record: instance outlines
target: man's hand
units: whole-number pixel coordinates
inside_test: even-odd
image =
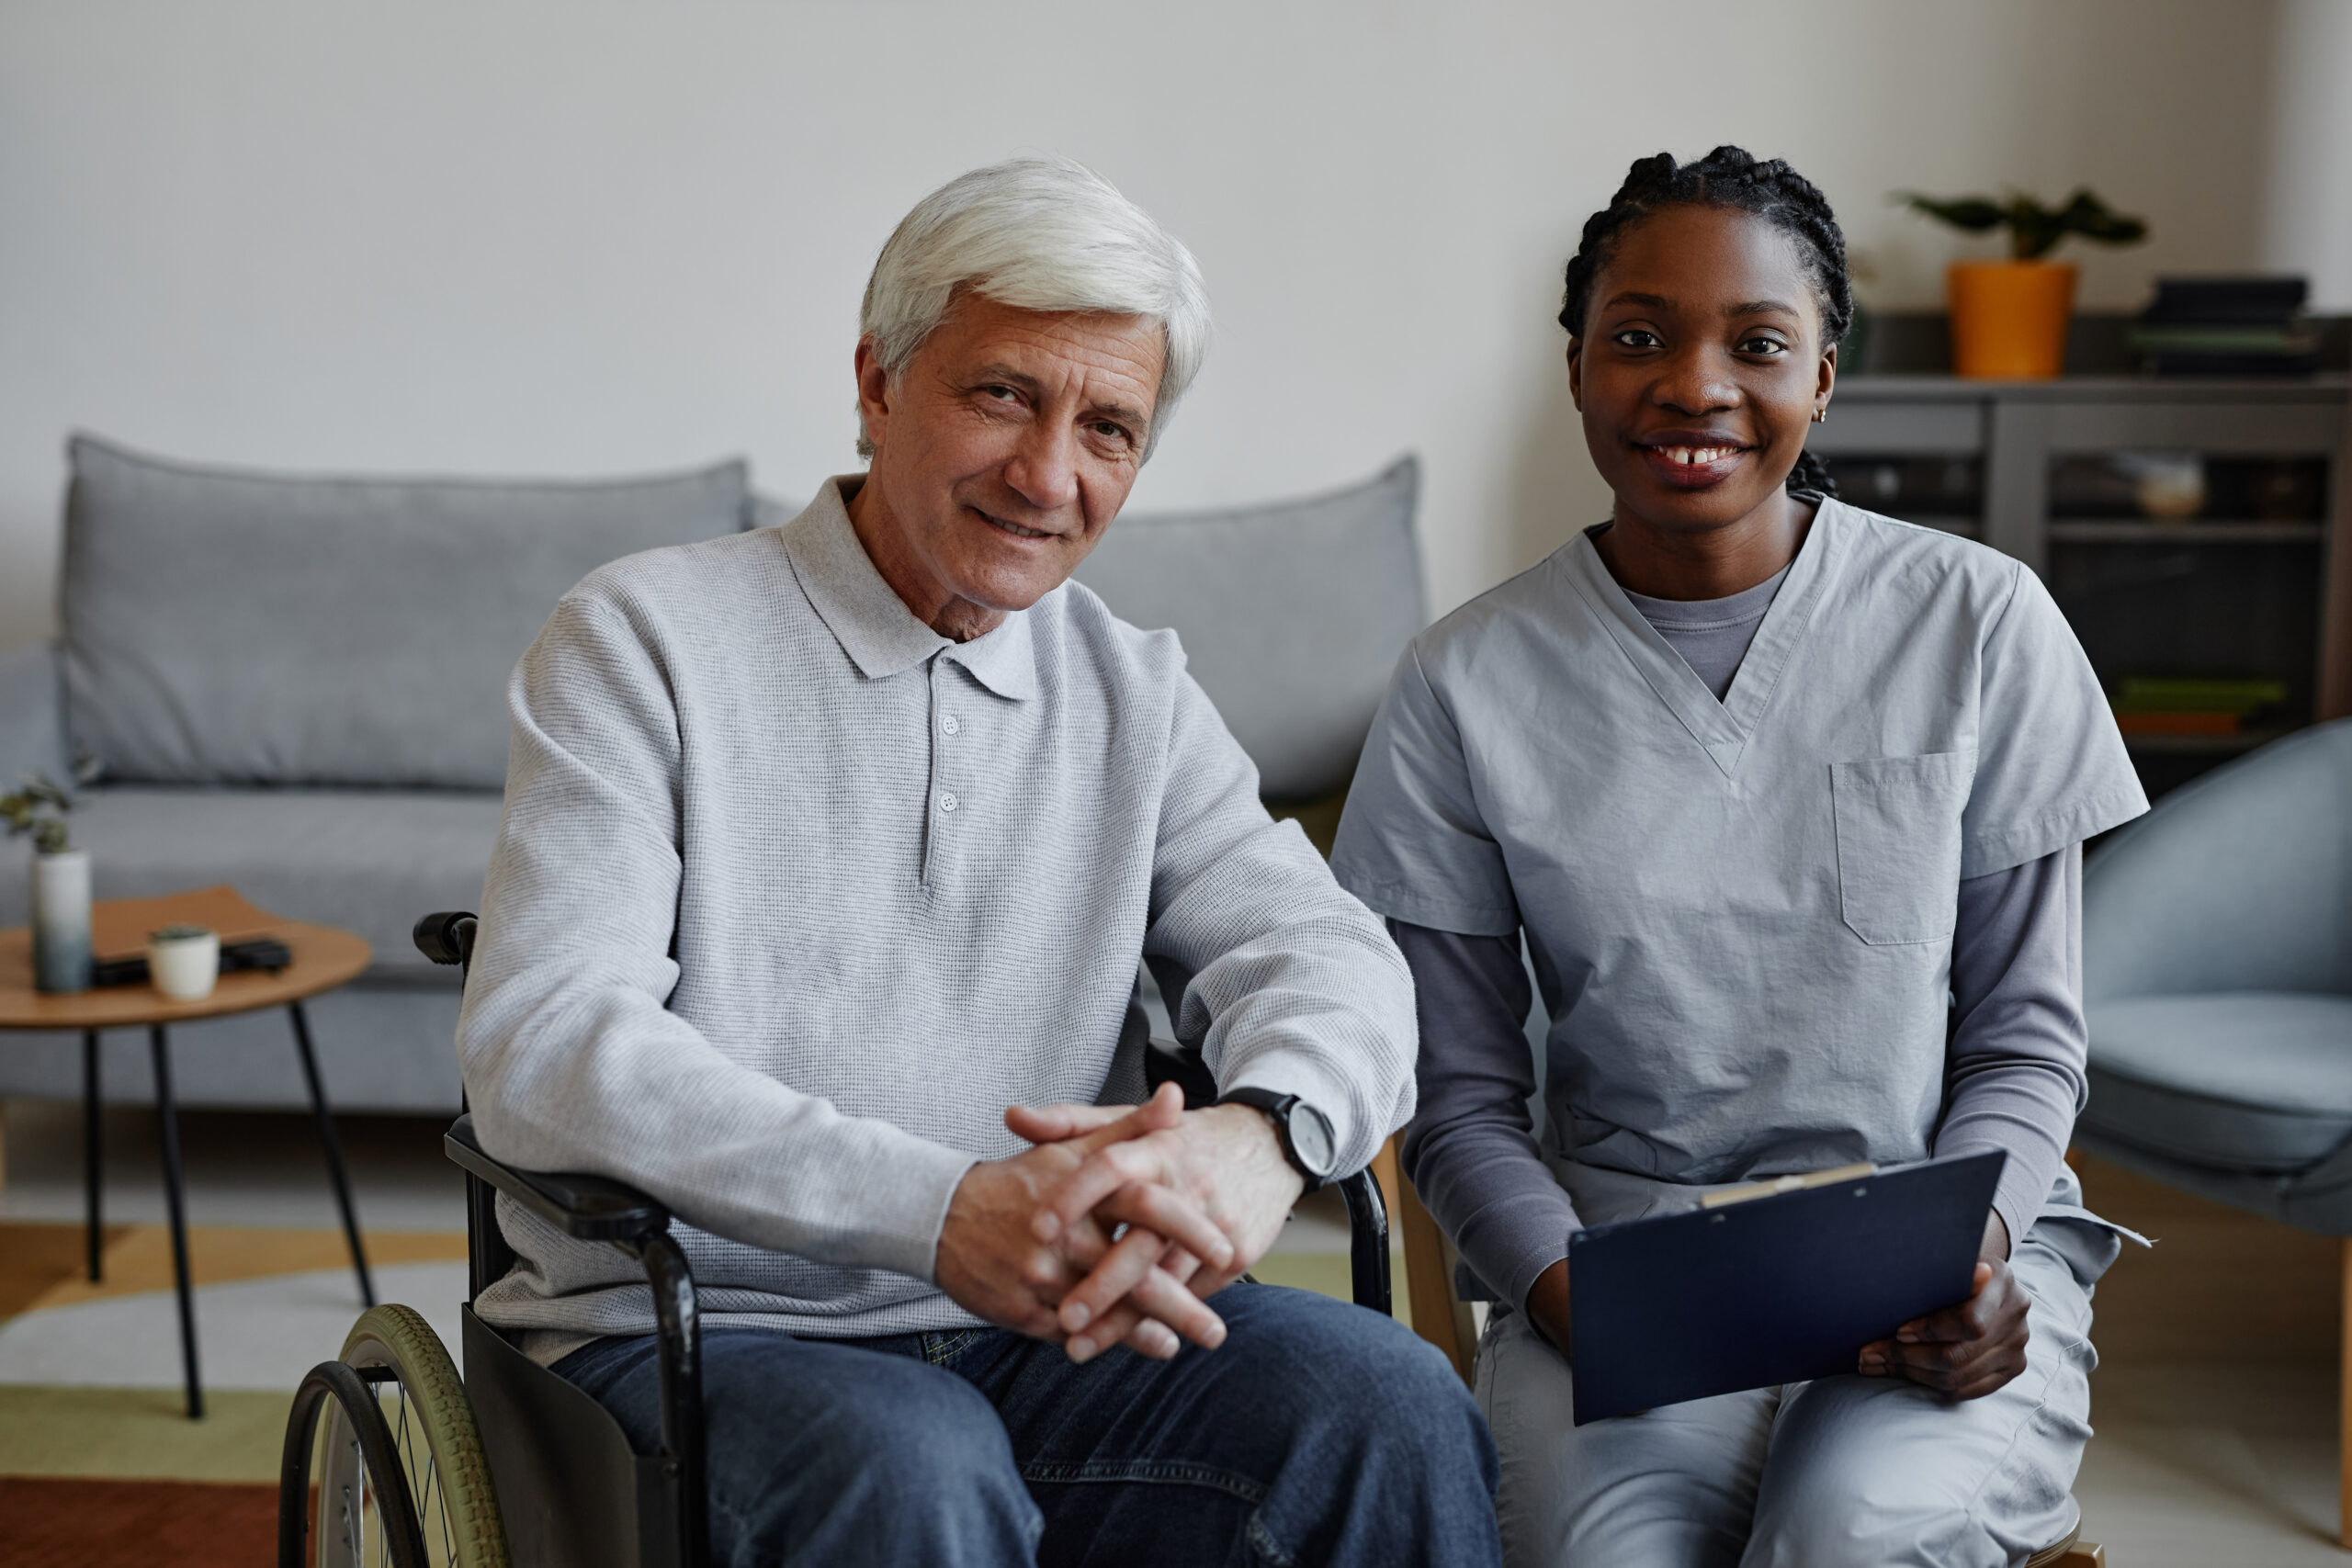
[[[1069,1234],[1094,1220],[1124,1221],[1131,1227],[1084,1279],[1062,1296],[1057,1318],[1072,1359],[1080,1361],[1129,1337],[1133,1323],[1145,1314],[1170,1322],[1179,1293],[1204,1300],[1232,1281],[1268,1249],[1303,1189],[1303,1179],[1283,1156],[1270,1118],[1252,1108],[1234,1104],[1182,1113],[1176,1125],[1097,1145],[1046,1192],[1034,1218],[1032,1234],[1039,1243],[1066,1245]],[[1163,1191],[1184,1201],[1184,1209],[1206,1215],[1226,1245],[1220,1252],[1159,1224],[1141,1206]],[[1008,1126],[1032,1140],[1070,1140],[1090,1108],[1054,1107],[1008,1113]],[[1163,1258],[1170,1242],[1181,1251]]]
[[[1903,1325],[1893,1339],[1867,1345],[1859,1355],[1858,1370],[1862,1375],[1903,1377],[1962,1400],[1980,1397],[1996,1391],[2025,1370],[2030,1299],[2008,1268],[2009,1236],[2005,1224],[1996,1213],[1989,1216],[1969,1300]]]
[[[1068,1291],[1113,1250],[1111,1239],[1094,1217],[1082,1213],[1076,1224],[1057,1224],[1050,1242],[1038,1236],[1034,1222],[1046,1195],[1106,1147],[1174,1129],[1183,1116],[1181,1095],[1171,1089],[1141,1106],[1088,1119],[1089,1126],[1006,1159],[978,1163],[967,1172],[950,1201],[937,1247],[935,1279],[950,1298],[987,1321],[1037,1337],[1060,1340],[1063,1331],[1055,1311]],[[1172,1190],[1123,1192],[1108,1217],[1135,1226],[1128,1235],[1143,1238],[1129,1255],[1172,1236],[1193,1255],[1229,1263],[1233,1247],[1215,1223]],[[1150,1301],[1176,1312],[1160,1330],[1169,1355],[1176,1348],[1168,1326],[1191,1335],[1222,1337],[1222,1325],[1190,1292],[1178,1289],[1181,1304],[1158,1292]],[[1018,1111],[1007,1113],[1008,1124],[1022,1133]]]

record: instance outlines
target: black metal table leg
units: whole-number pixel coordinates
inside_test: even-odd
[[[331,1181],[336,1198],[364,1303],[371,1308],[377,1303],[348,1186],[339,1140],[324,1093],[303,1008],[300,1000],[288,1006]]]
[[[103,1167],[101,1081],[98,1032],[95,1030],[85,1030],[83,1040],[86,1259],[88,1280],[94,1282],[102,1280],[102,1179]]]
[[[181,1155],[165,1028],[159,1024],[151,1026],[150,1040],[163,1148],[164,1175],[172,1238],[188,1416],[200,1419],[203,1410],[184,1205]]]

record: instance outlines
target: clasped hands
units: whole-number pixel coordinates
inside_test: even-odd
[[[935,1281],[954,1301],[989,1322],[1061,1345],[1080,1363],[1121,1342],[1157,1359],[1174,1357],[1185,1338],[1212,1349],[1224,1339],[1225,1325],[1205,1303],[1265,1253],[1303,1188],[1302,1179],[1284,1159],[1269,1119],[1250,1107],[1231,1105],[1188,1111],[1175,1085],[1165,1085],[1140,1107],[1014,1107],[1005,1111],[1007,1128],[1034,1145],[1021,1154],[971,1167],[951,1199],[937,1247]]]

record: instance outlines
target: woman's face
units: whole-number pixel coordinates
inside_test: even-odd
[[[1567,348],[1572,389],[1592,457],[1616,496],[1616,516],[1678,533],[1705,532],[1734,525],[1779,502],[1785,479],[1799,458],[1815,409],[1826,406],[1835,374],[1835,348],[1823,349],[1819,304],[1795,241],[1767,220],[1738,210],[1682,205],[1650,215],[1622,233],[1614,254],[1597,277],[1583,330]]]

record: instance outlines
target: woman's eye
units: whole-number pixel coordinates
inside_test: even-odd
[[[1614,334],[1613,341],[1621,346],[1631,348],[1646,348],[1658,346],[1659,341],[1656,334],[1645,329],[1628,328]]]
[[[1765,336],[1756,336],[1743,341],[1738,346],[1740,352],[1752,355],[1771,355],[1785,354],[1788,346],[1780,340]]]

